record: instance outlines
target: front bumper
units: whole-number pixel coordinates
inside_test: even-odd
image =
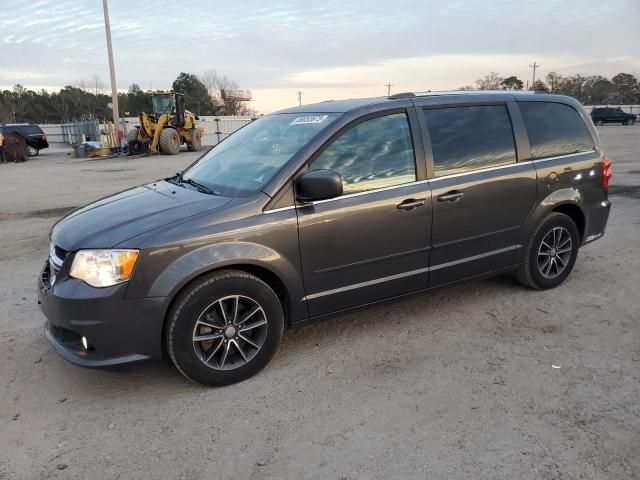
[[[57,353],[70,362],[86,367],[100,367],[133,362],[162,356],[162,332],[165,298],[150,298],[135,300],[125,299],[126,283],[106,288],[94,288],[81,281],[69,277],[60,272],[53,286],[49,283],[49,269],[46,264],[38,278],[38,302],[47,320],[45,327],[45,335]],[[88,340],[88,348],[84,348],[81,340],[83,336]]]

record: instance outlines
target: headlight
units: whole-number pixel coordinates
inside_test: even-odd
[[[80,250],[75,255],[71,268],[70,276],[84,281],[88,284],[94,287],[106,287],[127,281],[131,276],[135,264],[139,254],[139,250]]]

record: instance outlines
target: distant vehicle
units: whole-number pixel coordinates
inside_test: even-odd
[[[0,128],[3,134],[15,132],[22,136],[25,140],[27,144],[27,152],[29,156],[37,156],[40,150],[49,147],[49,144],[46,136],[40,126],[33,124],[24,123],[20,124],[7,124],[0,126]]]
[[[261,117],[231,135],[181,173],[117,194],[74,211],[53,225],[49,255],[39,275],[38,301],[47,319],[45,332],[54,349],[65,359],[90,368],[168,356],[183,375],[204,385],[222,385],[244,380],[261,370],[275,353],[285,327],[474,278],[512,271],[523,285],[540,290],[557,287],[569,276],[582,246],[603,236],[610,208],[607,192],[612,169],[584,108],[574,98],[520,92],[453,92],[416,94],[408,93],[381,98],[335,101],[300,106]],[[587,280],[588,267],[577,281]]]
[[[606,123],[620,123],[623,125],[633,125],[636,120],[636,115],[624,112],[621,108],[604,107],[602,108],[594,108],[590,114],[594,124],[600,126]]]

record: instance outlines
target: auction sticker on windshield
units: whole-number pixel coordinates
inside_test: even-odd
[[[303,116],[295,118],[290,124],[291,125],[310,124],[314,124],[321,123],[327,119],[329,115],[306,115],[308,116]]]

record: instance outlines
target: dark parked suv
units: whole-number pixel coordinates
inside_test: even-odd
[[[623,125],[633,125],[636,120],[636,115],[624,112],[621,108],[613,108],[608,107],[604,108],[594,108],[590,114],[594,124],[601,126],[606,123],[620,123]]]
[[[606,195],[612,168],[584,109],[573,98],[533,93],[453,93],[399,94],[390,97],[327,102],[290,109],[262,117],[238,131],[178,175],[125,191],[70,213],[52,228],[50,255],[38,279],[39,302],[47,319],[45,334],[59,355],[82,366],[101,366],[161,357],[164,351],[187,378],[208,385],[222,385],[246,379],[264,367],[276,351],[285,325],[304,323],[358,307],[422,292],[458,281],[513,271],[521,283],[536,290],[556,287],[570,275],[580,246],[602,237],[611,207]]]
[[[37,156],[40,150],[49,147],[48,140],[40,126],[32,124],[28,124],[7,124],[0,126],[0,132],[5,133],[16,132],[25,139],[27,146],[27,152],[29,156]]]

